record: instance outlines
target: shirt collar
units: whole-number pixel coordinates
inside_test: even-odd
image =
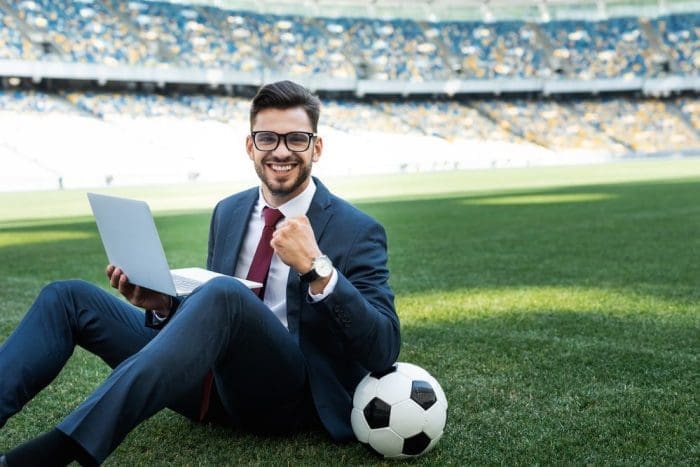
[[[286,218],[298,217],[307,214],[317,187],[314,182],[313,179],[309,178],[309,183],[302,193],[278,207],[278,208]],[[265,206],[271,207],[266,202],[262,193],[262,186],[259,189],[259,195],[255,210],[258,215],[262,216],[262,208]]]

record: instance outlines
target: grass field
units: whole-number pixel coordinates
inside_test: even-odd
[[[698,465],[700,461],[700,359],[700,160],[638,162],[603,166],[407,175],[326,181],[328,185],[380,220],[388,231],[392,280],[402,325],[403,346],[400,359],[426,367],[441,383],[450,402],[447,432],[435,450],[411,464],[635,464]],[[0,342],[10,333],[42,286],[52,280],[73,277],[106,285],[102,272],[106,260],[82,191],[0,194]],[[166,410],[137,428],[106,463],[110,465],[279,464],[382,464],[357,443],[334,445],[323,432],[268,439],[193,424]],[[160,233],[173,266],[203,264],[210,208],[215,200],[236,188],[229,185],[111,190],[148,199],[155,209]],[[0,431],[0,453],[52,427],[106,377],[109,368],[79,348],[62,375]]]

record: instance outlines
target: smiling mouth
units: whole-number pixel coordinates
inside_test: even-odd
[[[299,161],[294,158],[276,159],[270,158],[267,160],[263,161],[266,167],[267,167],[275,173],[278,174],[285,174],[291,172],[295,167],[299,165]]]
[[[291,171],[295,165],[291,164],[267,164],[267,166],[276,172],[285,173]]]

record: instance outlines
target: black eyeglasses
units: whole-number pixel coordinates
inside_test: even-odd
[[[286,147],[291,151],[296,152],[302,152],[307,150],[311,143],[312,138],[317,136],[317,133],[296,131],[285,134],[281,134],[269,131],[253,131],[251,134],[256,149],[263,151],[274,151],[279,145],[281,140],[284,139]]]

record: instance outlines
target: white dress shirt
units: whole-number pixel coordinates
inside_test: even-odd
[[[287,317],[286,291],[288,275],[290,271],[290,267],[282,262],[276,252],[272,258],[265,289],[264,302],[286,328],[288,326]],[[249,221],[234,273],[236,277],[245,278],[248,273],[264,227],[263,208],[267,205],[260,188],[258,200]],[[281,211],[285,218],[289,218],[306,215],[317,187],[311,179],[309,185],[301,194],[277,208]],[[331,278],[323,293],[316,295],[309,293],[310,298],[314,301],[320,301],[330,294],[334,289],[337,282],[337,272],[333,269]]]

